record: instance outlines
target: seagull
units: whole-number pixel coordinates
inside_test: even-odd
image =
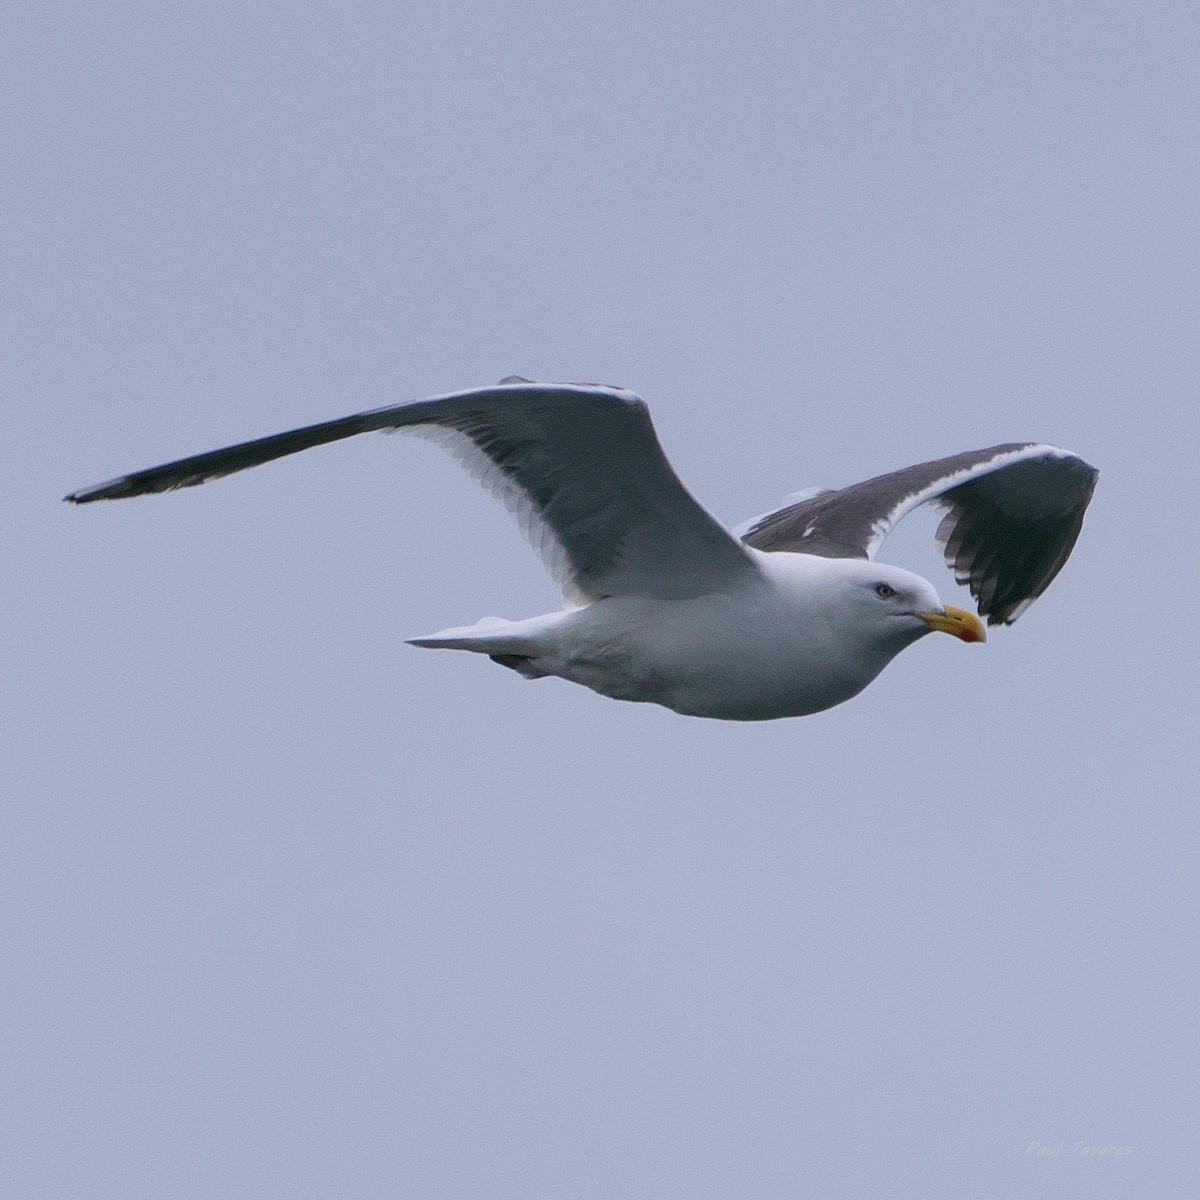
[[[1010,443],[917,464],[843,488],[795,495],[774,511],[729,532],[685,489],[663,452],[644,401],[626,389],[590,384],[540,384],[512,375],[499,384],[363,412],[167,463],[71,493],[64,499],[76,505],[192,486],[313,447],[370,431],[410,431],[443,444],[515,517],[564,594],[563,610],[523,620],[490,619],[408,640],[416,647],[476,652],[528,679],[558,676],[611,698],[660,704],[681,714],[742,722],[811,715],[857,696],[902,649],[936,630],[970,643],[987,640],[980,616],[942,603],[931,583],[911,572],[873,560],[895,523],[924,503],[945,509],[937,535],[958,582],[967,585],[988,625],[1010,625],[1047,588],[1073,550],[1098,472],[1075,454],[1046,444]]]

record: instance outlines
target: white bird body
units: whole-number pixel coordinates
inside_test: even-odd
[[[945,611],[932,586],[920,577],[898,568],[853,561],[857,569],[848,580],[845,561],[794,553],[765,553],[750,549],[757,571],[727,590],[679,599],[633,596],[602,598],[587,605],[520,621],[487,618],[475,625],[410,639],[414,646],[484,652],[529,678],[558,676],[615,699],[655,703],[686,715],[749,721],[808,715],[848,700],[866,687],[896,654],[933,628],[919,614]],[[869,589],[884,582],[912,603],[888,604]]]
[[[513,512],[564,592],[566,610],[518,622],[494,619],[412,640],[416,646],[479,652],[529,678],[558,676],[613,698],[657,703],[684,714],[735,720],[763,720],[816,713],[855,696],[904,648],[934,629],[974,642],[985,638],[977,616],[942,604],[932,586],[918,575],[871,561],[893,525],[917,505],[933,502],[949,510],[938,532],[960,583],[968,584],[990,624],[1011,624],[1055,577],[1074,545],[1096,480],[1096,470],[1068,451],[1033,443],[1007,444],[908,467],[840,490],[811,489],[731,534],[683,487],[659,445],[645,402],[627,390],[588,384],[543,385],[512,377],[497,385],[364,412],[182,459],[74,492],[66,499],[79,504],[187,487],[325,443],[365,432],[407,430],[437,439]]]

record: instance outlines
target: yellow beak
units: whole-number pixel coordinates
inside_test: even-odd
[[[975,614],[952,606],[946,606],[944,613],[927,612],[918,615],[934,630],[949,633],[968,643],[986,641],[986,633],[983,624]]]

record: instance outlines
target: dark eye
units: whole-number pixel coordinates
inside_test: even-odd
[[[881,582],[876,585],[874,589],[877,595],[885,599],[893,597],[897,594],[895,588],[888,584]]]

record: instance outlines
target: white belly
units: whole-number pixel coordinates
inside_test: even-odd
[[[836,632],[797,621],[797,614],[773,605],[748,606],[742,597],[708,596],[695,599],[664,601],[624,598],[600,601],[564,616],[556,631],[555,662],[543,662],[550,672],[614,698],[657,703],[683,714],[734,720],[763,720],[811,714],[842,702],[859,693],[880,671],[891,655],[866,665],[835,650]]]

